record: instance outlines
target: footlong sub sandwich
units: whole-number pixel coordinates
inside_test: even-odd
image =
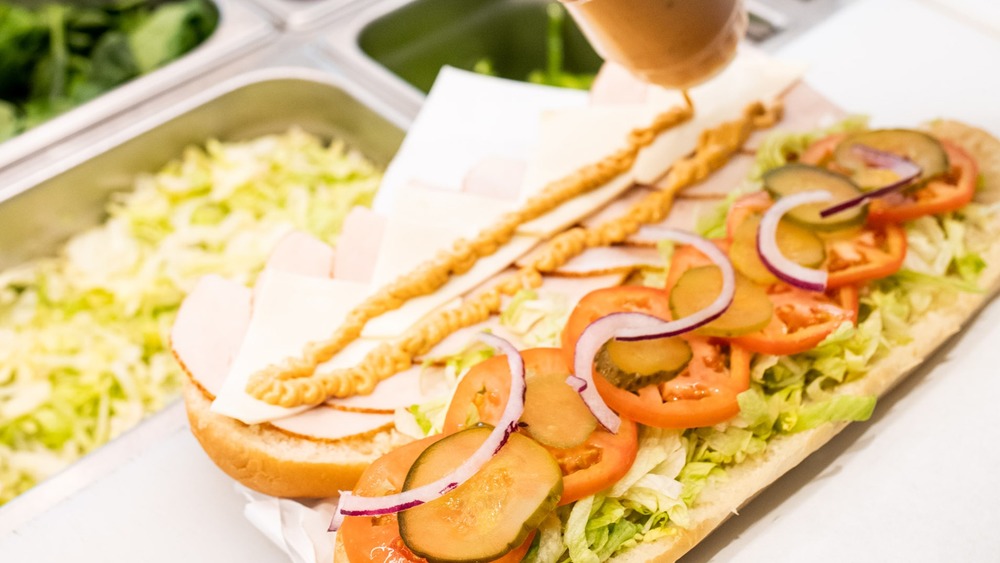
[[[629,134],[625,148],[559,179],[523,201],[501,203],[468,194],[462,205],[415,186],[399,206],[426,210],[438,227],[389,223],[363,210],[351,215],[336,252],[303,234],[285,238],[253,289],[210,275],[185,300],[173,330],[173,349],[189,375],[184,395],[193,432],[218,467],[251,489],[282,497],[340,497],[335,522],[338,561],[672,561],[682,556],[750,499],[827,442],[851,421],[867,420],[881,397],[955,333],[994,294],[1000,281],[1000,247],[988,243],[1000,233],[1000,141],[971,126],[939,120],[921,128],[871,129],[855,118],[817,130],[815,107],[824,103],[801,84],[785,93],[785,125],[811,129],[760,136],[781,117],[782,104],[749,104],[737,116],[708,125],[656,185],[637,185],[628,174],[659,135],[692,123],[692,106],[683,104]],[[347,250],[354,241],[383,237],[451,241],[460,230],[466,234],[427,261],[414,262],[404,245],[371,258]],[[581,200],[586,211],[556,228],[524,228]],[[623,176],[629,180],[607,197],[593,198]],[[408,326],[396,333],[386,317]]]

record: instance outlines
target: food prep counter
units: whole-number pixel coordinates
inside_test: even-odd
[[[0,146],[0,199],[21,203],[0,205],[0,267],[49,250],[68,235],[99,220],[102,198],[139,172],[155,170],[185,146],[211,137],[246,138],[297,124],[324,137],[341,136],[383,164],[392,156],[423,95],[405,80],[426,85],[427,76],[397,77],[391,61],[414,53],[391,43],[393,28],[378,25],[433,1],[386,0],[370,6],[343,1],[257,0],[259,6],[218,1],[232,27],[230,43],[211,55],[208,42],[190,67],[143,78],[92,103],[77,117],[69,114],[18,138],[11,148]],[[871,422],[853,425],[766,491],[683,560],[688,561],[728,560],[819,561],[943,560],[987,560],[1000,551],[1000,542],[990,530],[1000,523],[988,503],[1000,495],[1000,487],[987,471],[1000,461],[1000,453],[984,449],[974,428],[998,426],[1000,414],[987,402],[1000,388],[988,372],[1000,359],[994,343],[1000,335],[1000,305],[993,303],[959,336],[881,402]],[[285,561],[289,557],[243,517],[244,499],[231,480],[211,464],[187,429],[182,403],[176,403],[0,509],[0,560],[5,561],[251,561]],[[875,124],[917,123],[940,114],[965,120],[1000,136],[1000,117],[986,92],[999,90],[1000,76],[984,71],[984,63],[1000,58],[1000,27],[991,8],[971,1],[949,4],[935,0],[870,0],[858,3],[826,0],[834,13],[803,34],[767,35],[759,44],[776,55],[810,64],[806,80],[842,107],[872,114]],[[773,13],[761,10],[776,26],[789,28],[815,22],[797,14],[797,0]],[[70,187],[92,190],[82,212],[63,196]],[[947,68],[946,79],[928,79],[927,67]],[[968,452],[976,452],[974,467],[960,469]],[[594,61],[584,52],[579,70],[591,69]],[[44,220],[56,212],[66,219],[53,226]],[[222,23],[213,42],[229,37]],[[954,57],[954,52],[975,53],[976,57]],[[951,422],[937,425],[944,412]]]

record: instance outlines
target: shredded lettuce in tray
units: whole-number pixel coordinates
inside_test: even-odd
[[[108,219],[103,225],[73,237],[55,257],[35,261],[0,273],[0,505],[124,431],[175,397],[183,377],[169,349],[168,334],[180,302],[199,277],[211,271],[250,284],[279,238],[292,229],[303,229],[332,244],[350,207],[370,204],[381,175],[373,165],[338,142],[328,145],[298,129],[286,133],[238,143],[209,142],[203,147],[191,147],[157,174],[137,178],[132,192],[116,194],[108,205]]]

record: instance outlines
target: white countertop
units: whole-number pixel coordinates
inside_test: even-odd
[[[1000,481],[993,475],[1000,462],[1000,414],[995,397],[1000,396],[1000,345],[1000,303],[993,303],[956,339],[880,403],[871,422],[853,425],[758,497],[683,561],[841,562],[846,561],[997,561],[1000,555],[1000,512],[993,507],[1000,496]],[[73,494],[73,469],[0,510],[0,560],[7,562],[37,561],[120,562],[285,561],[286,557],[242,517],[244,501],[229,479],[212,465],[184,425],[182,406],[175,405],[157,417],[154,428],[112,451],[122,465],[112,469],[92,455],[81,467],[102,476]],[[976,123],[1000,137],[1000,11],[987,0],[858,0],[810,32],[780,49],[779,55],[808,62],[807,80],[839,105],[874,116],[875,124],[912,125],[941,115]],[[30,505],[45,506],[63,489],[71,496],[44,512]]]

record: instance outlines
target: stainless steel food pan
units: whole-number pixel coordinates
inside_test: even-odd
[[[284,29],[297,31],[315,28],[328,18],[353,4],[359,4],[364,0],[254,0],[277,19],[277,24]]]
[[[155,172],[167,162],[180,156],[185,147],[212,139],[237,140],[286,131],[293,125],[328,139],[339,138],[383,167],[392,158],[403,138],[402,119],[343,80],[318,69],[297,66],[265,68],[242,74],[157,112],[48,165],[32,174],[8,183],[0,179],[0,270],[32,258],[52,254],[67,237],[102,222],[109,193],[129,189],[138,174]],[[0,537],[17,529],[23,524],[184,427],[184,408],[178,401],[66,469],[0,508]]]
[[[479,61],[489,58],[499,76],[522,80],[533,70],[546,68],[547,0],[388,0],[377,4],[323,30],[324,39],[332,54],[339,62],[359,73],[355,78],[373,89],[401,99],[414,114],[443,64],[471,70]],[[602,62],[568,15],[563,26],[564,70],[576,73],[595,73]]]
[[[247,138],[285,130],[293,124],[327,138],[341,138],[377,163],[386,165],[402,140],[403,132],[399,125],[382,116],[363,102],[363,94],[325,73],[310,69],[277,68],[242,75],[158,115],[152,116],[29,175],[0,186],[0,269],[52,252],[71,235],[98,223],[103,219],[105,204],[110,193],[128,188],[137,174],[154,171],[180,154],[185,146],[212,138],[227,140]]]
[[[234,58],[261,44],[276,33],[262,13],[250,6],[243,0],[212,0],[219,12],[219,22],[213,34],[200,45],[181,58],[157,70],[126,83],[66,113],[48,121],[14,138],[0,144],[0,170],[20,160],[37,157],[52,145],[115,114],[187,81],[198,74]],[[25,5],[39,4],[41,0],[22,0]]]

